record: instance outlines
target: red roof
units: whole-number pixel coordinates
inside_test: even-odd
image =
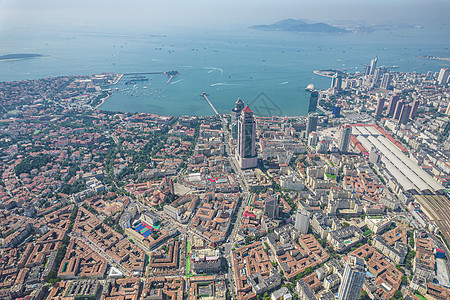
[[[243,109],[244,114],[245,113],[253,113],[253,112],[248,105]]]

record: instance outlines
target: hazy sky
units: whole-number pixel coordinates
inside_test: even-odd
[[[121,28],[125,30],[150,26],[159,32],[169,28],[211,28],[218,29],[271,23],[286,18],[297,18],[328,22],[339,20],[367,21],[367,23],[402,22],[427,25],[433,22],[439,22],[441,26],[449,26],[450,0],[316,0],[312,1],[296,0],[229,0],[225,1],[205,0],[126,0],[122,1],[112,0],[78,0],[74,1],[60,0],[0,0],[0,31],[6,31],[20,25],[30,28],[52,25],[85,27],[103,29]]]

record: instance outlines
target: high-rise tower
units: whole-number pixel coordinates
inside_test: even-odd
[[[438,84],[441,85],[445,85],[447,82],[450,74],[450,70],[447,68],[442,68],[439,73],[438,78]]]
[[[395,108],[394,114],[393,117],[395,120],[399,120],[401,112],[403,108],[403,107],[405,104],[404,100],[402,100],[398,102]]]
[[[376,109],[375,114],[376,117],[380,117],[382,116],[385,100],[384,98],[379,98],[378,101]]]
[[[311,112],[316,112],[318,101],[319,94],[318,91],[313,91],[311,94],[310,100],[309,103],[308,113]]]
[[[388,111],[387,115],[390,116],[394,115],[395,109],[400,98],[399,95],[396,95],[392,96],[388,107]]]
[[[400,124],[406,125],[409,119],[409,116],[411,112],[411,105],[407,104],[409,105],[404,105],[400,114],[399,121]]]
[[[318,118],[318,114],[316,113],[311,113],[309,114],[308,115],[306,129],[306,137],[308,137],[311,132],[316,131],[317,131]]]
[[[303,210],[299,209],[296,214],[295,221],[295,227],[299,232],[303,234],[307,234],[308,232],[309,227],[310,215],[306,210]]]
[[[368,75],[374,75],[374,74],[376,67],[378,59],[378,57],[375,57],[377,58],[371,60],[370,66],[370,70]]]
[[[237,126],[238,120],[242,110],[244,107],[244,103],[241,98],[238,98],[235,104],[235,108],[232,109],[231,118],[231,131],[232,137],[234,140],[237,139],[237,131],[238,133]]]
[[[342,82],[342,78],[339,73],[335,73],[332,78],[331,87],[331,88],[335,88],[338,92],[339,91],[341,90]]]
[[[253,112],[248,105],[244,108],[243,108],[238,121],[237,128],[237,137],[238,139],[237,144],[236,155],[236,159],[241,169],[253,168],[257,166],[257,162],[256,141],[256,124],[254,119]]]
[[[348,257],[344,272],[343,278],[339,288],[338,295],[338,300],[358,300],[360,296],[363,285],[365,280],[366,272],[366,267],[364,259],[352,255]]]
[[[383,74],[380,86],[381,89],[388,89],[390,87],[390,83],[391,77],[390,73],[386,73],[384,74]]]
[[[341,129],[339,139],[339,149],[341,153],[345,153],[348,152],[352,131],[352,127],[348,125],[344,125],[346,126],[342,126]]]
[[[410,115],[410,118],[413,119],[416,117],[418,108],[420,103],[420,101],[419,100],[415,100],[413,103]]]
[[[279,195],[271,195],[266,198],[264,205],[264,212],[269,218],[273,219],[277,219],[279,215],[280,206],[279,205],[280,201],[279,200]]]

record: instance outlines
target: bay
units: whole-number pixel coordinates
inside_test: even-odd
[[[240,97],[258,110],[259,115],[293,116],[306,114],[309,95],[304,89],[310,83],[321,89],[329,87],[332,80],[312,74],[314,70],[349,68],[349,72],[362,71],[372,58],[379,56],[378,65],[399,66],[392,71],[413,72],[438,72],[440,68],[449,66],[449,62],[419,58],[420,54],[450,58],[448,32],[444,30],[421,30],[413,28],[397,28],[369,33],[324,34],[273,32],[262,32],[246,29],[239,31],[215,31],[151,33],[110,33],[90,31],[65,31],[51,30],[39,32],[0,32],[0,39],[2,43],[1,54],[16,53],[39,53],[47,56],[42,58],[0,62],[0,81],[11,81],[42,78],[52,76],[90,74],[106,72],[122,73],[141,72],[156,72],[176,70],[181,73],[167,84],[167,77],[159,74],[146,76],[149,80],[125,86],[126,77],[115,87],[120,90],[107,100],[99,109],[114,111],[142,112],[166,115],[212,115],[213,111],[200,94],[205,91],[219,113],[228,113],[234,106],[234,102]]]

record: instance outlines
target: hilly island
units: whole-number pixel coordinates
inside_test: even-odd
[[[301,32],[318,32],[335,33],[339,33],[348,32],[347,30],[332,26],[325,23],[318,22],[316,23],[312,23],[301,20],[298,20],[289,18],[275,23],[270,25],[257,25],[251,26],[249,28],[264,31],[278,31]]]

